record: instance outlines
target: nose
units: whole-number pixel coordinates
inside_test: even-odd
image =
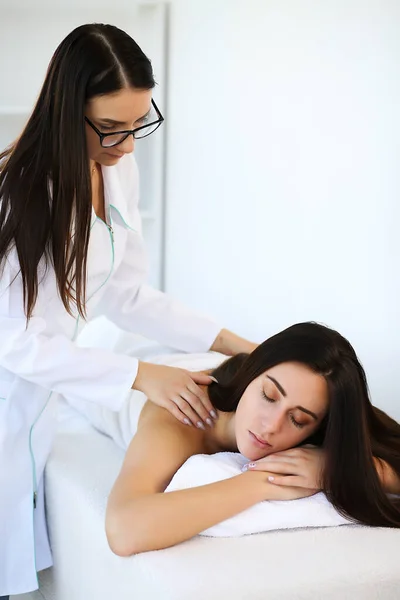
[[[263,433],[270,435],[273,434],[279,433],[280,429],[282,428],[285,416],[284,411],[277,409],[271,410],[264,416],[262,423]]]
[[[135,145],[135,141],[133,137],[133,135],[129,135],[122,143],[118,145],[118,149],[122,152],[127,153],[125,154],[131,153],[133,152]]]

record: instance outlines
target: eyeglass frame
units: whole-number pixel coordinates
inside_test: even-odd
[[[119,145],[125,141],[129,136],[129,135],[133,135],[134,139],[143,139],[147,137],[156,131],[163,122],[165,120],[153,99],[151,99],[151,103],[155,110],[159,119],[146,124],[132,130],[127,130],[117,131],[106,133],[101,132],[86,116],[84,118],[87,123],[96,133],[99,137],[101,146],[107,148],[111,148]],[[119,142],[110,146],[103,146],[103,142],[104,138],[117,135],[119,134],[126,134],[126,136]],[[135,133],[139,131],[147,128],[158,123],[158,126],[148,134],[139,138],[135,138]]]

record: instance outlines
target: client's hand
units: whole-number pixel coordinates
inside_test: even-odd
[[[206,424],[212,427],[217,415],[207,395],[197,384],[208,385],[216,379],[202,372],[195,373],[178,368],[143,362],[139,362],[138,373],[132,388],[143,392],[149,400],[166,409],[181,422],[187,425],[193,425],[204,430]]]
[[[275,485],[297,487],[309,489],[316,491],[321,490],[322,486],[322,478],[324,466],[324,452],[319,448],[295,448],[272,454],[253,463],[246,465],[247,469],[253,471],[253,470],[268,471],[269,475],[268,480]]]
[[[270,477],[275,475],[271,472],[251,469],[253,470],[242,473],[242,477],[247,479],[245,484],[247,490],[255,490],[259,501],[263,500],[280,501],[285,501],[294,500],[311,496],[317,493],[318,490],[301,487],[287,485],[283,486],[273,485],[270,481]]]

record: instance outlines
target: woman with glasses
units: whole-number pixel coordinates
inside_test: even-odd
[[[143,362],[99,348],[79,348],[75,341],[85,322],[103,314],[124,330],[139,333],[166,345],[190,352],[212,349],[230,355],[253,351],[254,345],[195,313],[146,284],[147,268],[138,209],[138,175],[133,153],[135,140],[154,133],[164,120],[151,95],[155,84],[150,61],[127,34],[113,26],[95,24],[78,27],[62,41],[51,61],[35,107],[19,139],[0,155],[0,546],[0,596],[24,593],[37,588],[36,572],[52,564],[44,517],[43,472],[54,434],[54,407],[58,395],[95,402],[117,411],[132,387],[141,391],[187,426],[202,429],[213,426],[216,415],[210,400],[198,384],[210,384],[210,376]]]

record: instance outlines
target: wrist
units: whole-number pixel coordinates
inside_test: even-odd
[[[139,391],[144,392],[143,386],[145,377],[146,377],[146,372],[148,365],[149,364],[144,362],[140,361],[138,363],[138,367],[137,374],[132,386],[132,389]]]
[[[229,356],[233,356],[241,352],[250,353],[255,349],[257,345],[245,339],[226,329],[222,329],[218,335],[210,349],[212,351],[219,352]]]
[[[389,493],[396,494],[400,494],[400,478],[397,474],[387,462],[380,458],[374,457],[373,459],[378,476],[385,491]]]
[[[308,490],[301,488],[291,488],[286,486],[280,486],[269,482],[268,477],[275,474],[265,471],[247,471],[241,475],[244,476],[248,476],[246,480],[246,488],[254,501],[256,503],[263,501],[277,501],[290,500],[307,496],[309,496]],[[292,492],[295,489],[296,493]]]
[[[223,354],[227,354],[225,348],[225,329],[222,329],[218,334],[210,348],[210,351],[218,352]]]
[[[273,499],[271,496],[271,491],[270,488],[274,487],[268,482],[267,477],[269,475],[264,472],[260,471],[247,471],[238,476],[242,478],[243,483],[246,487],[247,492],[254,501],[256,503],[266,500]]]

